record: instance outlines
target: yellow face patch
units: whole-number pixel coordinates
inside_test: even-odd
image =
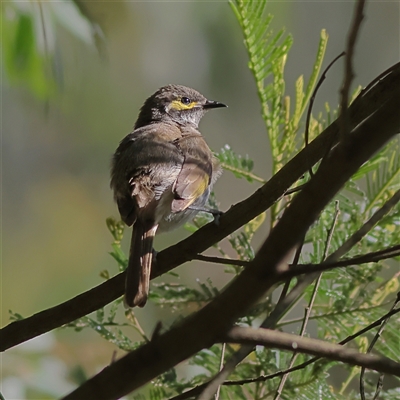
[[[179,111],[183,110],[187,110],[191,109],[197,105],[198,104],[196,101],[192,101],[192,102],[188,104],[184,104],[179,100],[173,100],[170,105],[170,109],[179,110]]]

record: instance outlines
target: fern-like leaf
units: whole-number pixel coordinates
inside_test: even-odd
[[[223,168],[230,171],[238,178],[244,178],[250,182],[256,181],[258,182],[265,183],[265,180],[252,173],[254,162],[247,156],[249,155],[244,156],[238,155],[231,149],[229,145],[225,145],[221,150],[216,156],[219,160]]]
[[[400,188],[400,142],[397,138],[395,141],[390,142],[382,152],[380,152],[379,165],[379,169],[375,169],[371,173],[367,174],[367,190],[369,202],[368,203],[365,212],[367,216],[375,207],[380,206]]]

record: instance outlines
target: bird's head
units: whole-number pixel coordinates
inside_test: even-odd
[[[159,89],[151,96],[147,99],[141,109],[135,125],[135,129],[156,122],[164,122],[175,123],[179,125],[191,125],[197,128],[201,119],[208,110],[214,108],[226,107],[226,105],[216,101],[207,100],[204,96],[195,90],[181,85],[168,85]]]

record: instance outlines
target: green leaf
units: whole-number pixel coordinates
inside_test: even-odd
[[[379,207],[400,188],[400,142],[397,137],[396,139],[392,141],[379,153],[380,157],[380,161],[379,169],[374,169],[367,175],[367,191],[369,200],[365,212],[367,216],[375,207]],[[379,156],[374,156],[373,163],[378,157]]]
[[[284,37],[284,30],[279,31],[275,36],[269,28],[272,20],[272,15],[264,15],[267,1],[246,1],[238,0],[229,2],[243,31],[245,45],[249,58],[249,67],[254,76],[259,97],[261,102],[262,112],[262,116],[265,122],[268,134],[272,143],[279,134],[278,127],[280,105],[284,94],[283,67],[285,63],[285,59],[293,41],[290,36]],[[267,84],[265,81],[272,75],[272,82]]]
[[[122,221],[118,221],[111,217],[110,217],[106,219],[106,224],[108,229],[112,235],[115,241],[116,242],[120,242],[123,238],[124,231],[125,225]]]
[[[191,303],[203,304],[213,299],[218,293],[217,289],[213,286],[211,281],[208,279],[205,283],[198,281],[197,283],[200,288],[200,290],[196,288],[192,288],[186,285],[174,283],[166,283],[164,282],[152,284],[152,289],[149,295],[149,299],[160,306],[170,306],[174,310],[176,310]]]
[[[96,321],[88,317],[83,317],[81,320],[85,322],[91,328],[95,331],[102,337],[109,342],[113,343],[119,348],[126,351],[131,351],[138,347],[141,343],[134,343],[125,335],[124,335],[120,329],[116,328],[112,330],[108,328],[103,324]]]
[[[303,98],[302,107],[300,113],[302,116],[309,102],[315,87],[317,83],[318,77],[321,69],[325,54],[328,40],[329,36],[324,28],[321,31],[319,43],[315,62],[314,63],[313,70],[311,76],[309,80],[305,94]]]
[[[265,183],[265,180],[257,176],[251,172],[254,166],[254,162],[246,155],[245,157],[238,155],[231,149],[229,145],[225,145],[221,150],[216,156],[221,163],[224,169],[231,171],[237,178],[244,178],[250,182],[256,181],[258,182]]]
[[[121,271],[125,270],[128,264],[128,259],[124,252],[121,249],[119,244],[113,243],[112,245],[113,251],[109,253],[117,262],[120,268],[118,269]]]
[[[9,313],[10,321],[16,321],[23,320],[24,318],[21,314],[13,312],[12,310],[9,310]]]
[[[43,54],[39,50],[36,38],[36,33],[42,31],[38,25],[41,21],[34,17],[35,15],[19,8],[18,3],[7,3],[3,12],[11,16],[7,18],[2,18],[2,36],[1,38],[6,76],[10,83],[14,85],[22,85],[27,87],[41,100],[47,100],[56,92],[56,84],[54,78],[51,73],[51,57],[47,54]]]

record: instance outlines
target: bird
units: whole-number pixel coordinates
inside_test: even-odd
[[[146,100],[141,108],[132,132],[122,139],[112,158],[111,169],[111,185],[122,221],[128,226],[133,226],[125,286],[124,304],[128,307],[144,307],[148,299],[151,270],[154,256],[153,249],[153,240],[156,233],[167,232],[190,220],[200,211],[210,211],[206,206],[212,187],[222,171],[221,166],[198,129],[199,122],[208,110],[227,106],[221,102],[208,100],[196,90],[180,85],[170,84],[160,88]]]

